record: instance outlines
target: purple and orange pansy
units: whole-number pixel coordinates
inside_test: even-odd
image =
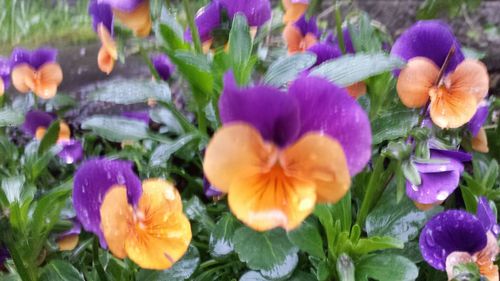
[[[362,170],[371,157],[371,129],[367,115],[359,105],[342,89],[321,78],[313,77],[300,77],[292,83],[287,93],[268,86],[258,86],[247,88],[238,88],[232,74],[227,73],[224,80],[224,90],[219,102],[219,108],[223,127],[217,131],[207,147],[204,162],[204,171],[209,182],[222,192],[228,194],[229,206],[236,217],[255,230],[263,231],[278,227],[290,230],[298,226],[312,211],[316,203],[336,202],[344,196],[350,187],[351,177]]]
[[[0,97],[4,95],[5,91],[9,88],[10,84],[11,67],[11,63],[9,58],[0,57]]]
[[[478,106],[488,93],[489,85],[488,73],[485,65],[477,60],[465,59],[458,43],[451,30],[447,25],[440,21],[420,21],[403,33],[396,41],[390,53],[409,62],[399,74],[397,85],[397,92],[403,104],[411,108],[419,108],[429,104],[430,117],[435,124],[442,128],[458,128],[470,121],[476,112]]]
[[[118,56],[117,46],[113,37],[114,31],[114,19],[112,9],[110,5],[93,0],[89,4],[88,11],[92,18],[92,22],[94,30],[98,35],[101,43],[101,47],[98,53],[98,66],[101,71],[107,74],[111,74]]]
[[[319,40],[320,33],[317,25],[315,17],[310,17],[308,20],[304,14],[296,22],[288,23],[283,31],[283,37],[287,45],[289,54],[307,51],[311,47],[316,44]]]
[[[24,93],[32,92],[39,97],[43,99],[52,99],[57,93],[57,89],[63,79],[63,72],[56,60],[58,50],[49,48],[42,48],[32,51],[21,48],[15,48],[11,55],[11,72],[12,84],[19,92]]]
[[[496,218],[486,198],[480,197],[478,204],[478,208],[476,216],[465,211],[457,210],[450,210],[440,213],[427,222],[419,238],[420,250],[425,261],[435,269],[447,272],[450,281],[455,277],[454,267],[460,264],[469,263],[475,263],[478,267],[481,275],[491,281],[499,281],[498,265],[493,264],[499,252],[499,247],[497,241],[498,232],[499,228],[496,222]]]
[[[309,6],[309,0],[282,0],[282,4],[286,13],[283,16],[283,21],[285,24],[297,21],[298,19],[304,15],[307,10]]]
[[[57,237],[56,241],[58,245],[60,251],[72,251],[78,244],[79,240],[79,236],[81,232],[81,225],[78,221],[78,220],[75,219],[72,221],[73,225],[70,229],[57,235]]]
[[[150,12],[150,5],[149,0],[97,0],[101,3],[109,5],[112,9],[113,13],[123,25],[132,30],[134,34],[139,37],[146,37],[150,34],[152,27],[152,22]]]
[[[82,164],[75,175],[73,195],[73,202],[77,216],[85,230],[92,232],[98,236],[102,247],[108,247],[115,256],[122,259],[127,257],[143,268],[159,270],[168,269],[183,256],[187,250],[191,240],[191,229],[189,221],[183,212],[180,194],[172,184],[162,179],[151,179],[141,182],[132,169],[132,163],[125,161],[105,159],[93,159]]]

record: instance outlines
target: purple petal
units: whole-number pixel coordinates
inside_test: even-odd
[[[3,81],[4,88],[5,90],[9,88],[10,84],[11,63],[11,62],[9,58],[0,57],[0,79],[4,80]]]
[[[142,2],[146,0],[100,0],[100,3],[104,3],[109,5],[114,9],[119,10],[125,12],[131,12]]]
[[[10,258],[10,254],[7,248],[0,244],[0,269],[2,269],[4,264],[6,260]]]
[[[250,1],[246,0],[220,0],[221,5],[227,10],[228,16],[232,19],[237,13],[241,13],[245,15],[247,19],[249,26],[254,27],[259,27],[268,21],[271,17],[271,4],[269,0],[254,0]]]
[[[349,96],[346,90],[338,87],[323,79],[318,77],[300,77],[290,87],[289,94],[297,100],[299,105],[301,125],[300,136],[311,131],[324,132],[340,142],[344,150],[348,163],[350,174],[353,176],[362,170],[368,162],[371,156],[371,146],[372,140],[370,123],[367,114],[362,108],[353,98]]]
[[[299,114],[297,104],[293,98],[275,88],[264,86],[257,86],[250,88],[245,88],[241,89],[237,86],[232,73],[227,73],[224,78],[224,89],[221,97],[219,103],[220,116],[223,124],[238,121],[246,122],[252,125],[259,131],[265,140],[272,141],[277,145],[284,146],[294,141],[299,132]]]
[[[26,134],[32,137],[36,137],[35,136],[37,129],[41,127],[47,129],[50,125],[56,118],[52,115],[48,113],[41,111],[34,110],[28,112],[25,117],[25,120],[22,126],[22,131]]]
[[[211,39],[213,30],[221,26],[221,16],[220,12],[221,8],[219,1],[215,0],[206,6],[200,9],[197,13],[195,17],[195,23],[197,27],[201,41],[205,42]],[[192,42],[191,30],[188,27],[185,32],[184,37],[186,41]]]
[[[36,50],[31,51],[21,48],[15,48],[11,55],[11,62],[13,67],[19,64],[26,63],[35,69],[37,69],[46,63],[51,62],[55,62],[57,55],[57,50],[52,48],[40,48]]]
[[[309,20],[306,19],[306,15],[304,13],[294,24],[294,26],[298,28],[303,36],[306,36],[308,33],[313,35],[319,38],[320,34],[316,21],[316,18],[313,16],[309,18]]]
[[[478,134],[481,128],[484,124],[486,121],[488,117],[489,109],[488,105],[481,105],[483,106],[479,106],[475,114],[468,124],[468,128],[474,138]]]
[[[432,218],[425,226],[420,236],[419,242],[422,255],[425,261],[434,268],[439,270],[444,271],[447,256],[451,253],[457,251],[467,252],[473,254],[486,246],[487,241],[487,237],[482,226],[480,221],[474,216],[464,211],[456,210],[450,210],[441,213]]]
[[[81,232],[81,224],[77,219],[73,219],[73,224],[72,228],[68,230],[57,235],[59,240],[60,239],[65,238],[65,237],[73,235],[79,235]]]
[[[159,54],[152,56],[151,60],[154,67],[161,78],[165,81],[167,81],[171,76],[175,69],[174,65],[166,55],[162,54]]]
[[[203,181],[203,191],[206,197],[208,198],[217,197],[222,195],[224,194],[212,185],[210,184],[206,178],[204,178]]]
[[[98,236],[102,247],[106,247],[106,242],[100,227],[101,223],[100,208],[105,195],[110,188],[115,185],[126,185],[129,202],[134,205],[138,203],[142,190],[141,181],[134,172],[132,168],[132,162],[119,160],[112,160],[103,158],[101,159],[95,159],[84,162],[75,173],[73,195],[73,204],[78,219],[81,223],[85,230],[93,233]]]
[[[105,3],[99,2],[96,0],[92,0],[89,4],[88,11],[92,18],[92,22],[94,31],[97,32],[97,28],[99,24],[103,24],[112,36],[114,32],[113,23],[114,19],[112,10],[110,5]]]
[[[476,216],[480,221],[486,231],[492,231],[492,233],[494,233],[496,237],[498,237],[500,229],[499,225],[497,224],[497,220],[495,214],[492,209],[487,198],[485,197],[480,197],[478,203]]]
[[[407,30],[397,39],[392,48],[391,54],[399,57],[407,61],[415,57],[425,57],[431,59],[438,67],[442,66],[452,46],[455,46],[456,50],[450,61],[449,65],[446,72],[454,71],[458,64],[464,60],[464,56],[461,50],[460,44],[454,36],[450,27],[442,21],[436,20],[430,20],[428,21],[419,21]]]
[[[352,54],[356,53],[352,40],[349,29],[346,27],[342,29],[342,30],[343,37],[346,53],[350,53]],[[328,37],[327,35],[326,41],[336,46],[340,49],[339,43],[338,41],[338,37],[334,36],[332,32],[329,32]]]
[[[452,150],[431,149],[431,155],[432,157],[441,158],[445,158],[445,157],[454,159],[454,160],[462,162],[468,162],[472,160],[472,155],[466,152],[453,150]]]
[[[123,111],[122,116],[127,118],[130,119],[140,121],[146,123],[144,124],[149,124],[150,120],[150,116],[149,111],[131,111],[129,112],[124,112]]]
[[[335,46],[331,44],[325,43],[317,43],[308,49],[307,51],[315,54],[316,56],[316,62],[314,66],[318,66],[324,62],[340,57],[342,54],[341,50]]]
[[[79,162],[83,157],[83,147],[80,141],[72,139],[71,140],[62,142],[59,144],[62,146],[62,150],[59,152],[58,156],[67,164],[73,164]]]

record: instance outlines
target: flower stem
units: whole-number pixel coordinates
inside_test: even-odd
[[[189,27],[191,32],[192,40],[194,44],[195,49],[197,53],[201,53],[203,52],[198,29],[195,23],[194,17],[189,5],[189,1],[187,0],[183,0],[183,4],[186,15],[188,22]]]
[[[441,68],[439,72],[437,80],[435,82],[435,86],[438,86],[440,83],[448,67],[452,57],[454,54],[456,50],[455,46],[453,45],[452,45],[449,51]]]
[[[93,254],[93,257],[94,265],[97,271],[99,277],[101,281],[108,281],[107,275],[102,266],[99,259],[99,243],[98,238],[94,238],[92,250]]]

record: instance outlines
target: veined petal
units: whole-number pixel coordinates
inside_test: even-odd
[[[116,16],[124,25],[132,30],[136,36],[141,37],[146,37],[150,34],[152,26],[150,11],[149,0],[143,0],[131,11],[128,12],[117,9],[113,10]]]
[[[454,72],[449,75],[449,81],[451,86],[449,90],[451,94],[460,93],[466,93],[475,97],[478,105],[487,94],[489,89],[489,77],[488,72],[486,66],[482,62],[475,60],[467,59],[460,63],[457,67]]]
[[[125,249],[125,242],[129,236],[129,232],[133,230],[132,226],[134,219],[133,208],[128,203],[127,194],[127,190],[124,186],[118,185],[114,185],[106,194],[100,208],[101,228],[106,242],[111,252],[117,257],[122,259],[127,257],[127,253]]]
[[[24,63],[18,65],[13,68],[12,75],[12,84],[19,92],[23,93],[27,93],[35,89],[35,71],[29,64]]]
[[[433,123],[442,128],[457,128],[469,122],[474,115],[478,104],[476,97],[466,92],[455,91],[451,92],[443,86],[436,88],[432,88],[429,92],[431,101],[430,106],[430,115]]]
[[[489,151],[488,141],[486,132],[484,128],[481,128],[476,136],[472,138],[472,147],[475,151],[483,153],[488,153]]]
[[[286,149],[283,153],[280,161],[287,174],[307,181],[311,181],[315,183],[316,187],[317,200],[322,203],[327,202],[336,202],[342,198],[349,189],[351,182],[347,161],[344,152],[340,143],[326,135],[315,133],[308,133],[302,137],[295,143]]]
[[[227,193],[232,185],[237,181],[258,174],[267,167],[267,163],[273,153],[276,153],[276,148],[269,143],[265,143],[258,131],[249,125],[244,123],[235,123],[224,126],[215,133],[206,149],[203,167],[206,176],[212,185],[216,186],[221,191]]]
[[[405,68],[400,73],[397,83],[397,92],[403,104],[408,107],[413,108],[423,107],[429,99],[429,92],[438,79],[439,71],[438,67],[429,59],[422,57],[417,57],[410,60]]]

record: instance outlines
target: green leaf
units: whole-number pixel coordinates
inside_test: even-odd
[[[337,260],[336,267],[339,278],[340,281],[355,281],[355,268],[352,260],[348,255],[344,253],[345,254],[341,254]]]
[[[319,225],[317,221],[314,217],[309,217],[297,228],[287,233],[289,240],[301,250],[311,255],[322,259],[326,258],[324,253],[323,246],[323,241],[321,235],[319,231]]]
[[[401,167],[403,173],[405,177],[412,185],[417,187],[421,185],[421,179],[420,174],[413,162],[414,161],[408,160],[403,162]]]
[[[187,216],[191,221],[195,221],[199,223],[211,234],[215,226],[213,221],[208,214],[206,207],[197,196],[193,196],[190,200],[184,203],[184,211]]]
[[[11,108],[9,108],[5,107],[0,109],[0,127],[13,126],[17,126],[23,124],[24,120],[24,113],[18,110],[15,110]]]
[[[289,56],[283,57],[277,60],[271,64],[265,75],[264,80],[265,83],[272,86],[279,87],[285,86],[288,82],[292,81],[296,78],[298,74],[309,68],[314,64],[316,60],[316,56],[311,53],[301,53]]]
[[[379,144],[387,140],[394,140],[402,137],[406,137],[410,133],[411,129],[418,123],[418,112],[413,110],[403,110],[399,111],[395,111],[389,112],[380,116],[376,118],[372,121],[372,129],[373,139],[372,141],[374,145]]]
[[[468,212],[475,214],[477,210],[477,201],[476,197],[468,187],[461,185],[460,188],[465,205]]]
[[[270,270],[285,263],[288,257],[296,254],[298,250],[288,239],[284,230],[280,229],[275,229],[265,232],[257,232],[247,227],[242,227],[235,231],[233,239],[235,250],[241,260],[247,264],[249,268],[256,270]]]
[[[311,75],[323,77],[340,86],[345,87],[379,74],[403,67],[405,64],[401,59],[382,53],[378,53],[374,54],[366,54],[346,55],[334,60],[324,63],[319,66],[312,69]]]
[[[173,52],[169,51],[169,56],[173,62],[178,66],[178,69],[189,82],[195,91],[199,91],[202,93],[195,93],[195,97],[199,102],[204,99],[206,100],[206,95],[211,94],[213,90],[214,80],[211,72],[211,68],[209,63],[207,59],[204,55],[191,53],[191,52],[180,50]]]
[[[150,166],[165,166],[172,155],[179,150],[194,140],[199,136],[196,134],[188,134],[181,137],[176,140],[171,141],[171,143],[167,143],[161,144],[155,149],[151,156],[150,161]]]
[[[82,129],[87,130],[92,130],[94,134],[113,142],[121,142],[126,140],[131,141],[136,141],[148,138],[148,126],[143,122],[129,119],[124,117],[112,116],[97,115],[90,117],[82,122]]]
[[[268,270],[261,270],[260,272],[262,276],[271,280],[282,280],[286,279],[291,276],[291,275],[297,266],[298,262],[299,259],[297,254],[290,254],[292,255],[287,255],[283,263],[276,265],[272,268]]]
[[[197,248],[191,245],[190,245],[185,255],[169,269],[164,271],[142,270],[137,274],[136,279],[138,281],[179,281],[188,280],[197,268],[200,262],[199,252]]]
[[[6,177],[1,180],[1,184],[0,186],[3,191],[8,202],[3,202],[6,203],[11,204],[14,202],[20,202],[21,200],[21,196],[25,182],[25,177],[23,176],[14,176],[12,177]]]
[[[361,238],[358,242],[353,248],[352,253],[359,255],[364,255],[372,252],[381,250],[394,248],[401,249],[404,247],[404,243],[401,241],[392,237],[384,236],[385,237],[376,236],[372,236],[374,237]]]
[[[176,21],[175,16],[171,15],[165,8],[162,12],[160,19],[160,23],[156,26],[156,30],[155,34],[159,34],[161,36],[158,36],[160,40],[163,45],[167,45],[169,49],[175,50],[180,49],[189,49],[189,44],[185,43],[183,35],[184,31],[181,25]]]
[[[39,280],[42,281],[84,281],[83,275],[80,273],[78,271],[73,265],[68,262],[60,260],[53,260],[44,267],[41,275]]]
[[[180,122],[177,118],[176,115],[169,110],[165,108],[160,107],[156,107],[150,111],[150,118],[155,122],[165,126],[160,128],[160,133],[168,133],[166,132],[177,134],[179,135],[185,132]]]
[[[240,277],[239,281],[270,281],[270,280],[262,276],[259,272],[255,271],[248,271]]]
[[[367,280],[369,278],[381,281],[410,281],[415,280],[418,276],[418,267],[405,257],[389,254],[378,254],[376,255],[368,256],[363,258],[356,263],[356,280]]]
[[[216,224],[214,229],[210,236],[209,245],[209,251],[212,256],[216,258],[224,257],[232,253],[234,250],[233,236],[236,229],[242,225],[229,213],[225,213],[222,217]]]
[[[151,81],[135,80],[123,80],[125,81],[111,82],[100,88],[90,95],[89,96],[88,100],[92,101],[107,102],[126,105],[141,103],[146,103],[150,99],[167,102],[171,101],[171,94],[170,89],[167,83]]]
[[[38,150],[38,155],[42,155],[46,152],[54,145],[55,145],[58,139],[60,130],[60,123],[59,121],[55,121],[50,125],[40,143]]]
[[[250,76],[245,74],[249,74],[251,72],[245,71],[250,59],[252,51],[252,40],[250,36],[249,27],[245,16],[241,13],[237,13],[233,20],[232,27],[229,36],[229,55],[235,77],[238,84],[242,85],[246,84],[250,77]]]

